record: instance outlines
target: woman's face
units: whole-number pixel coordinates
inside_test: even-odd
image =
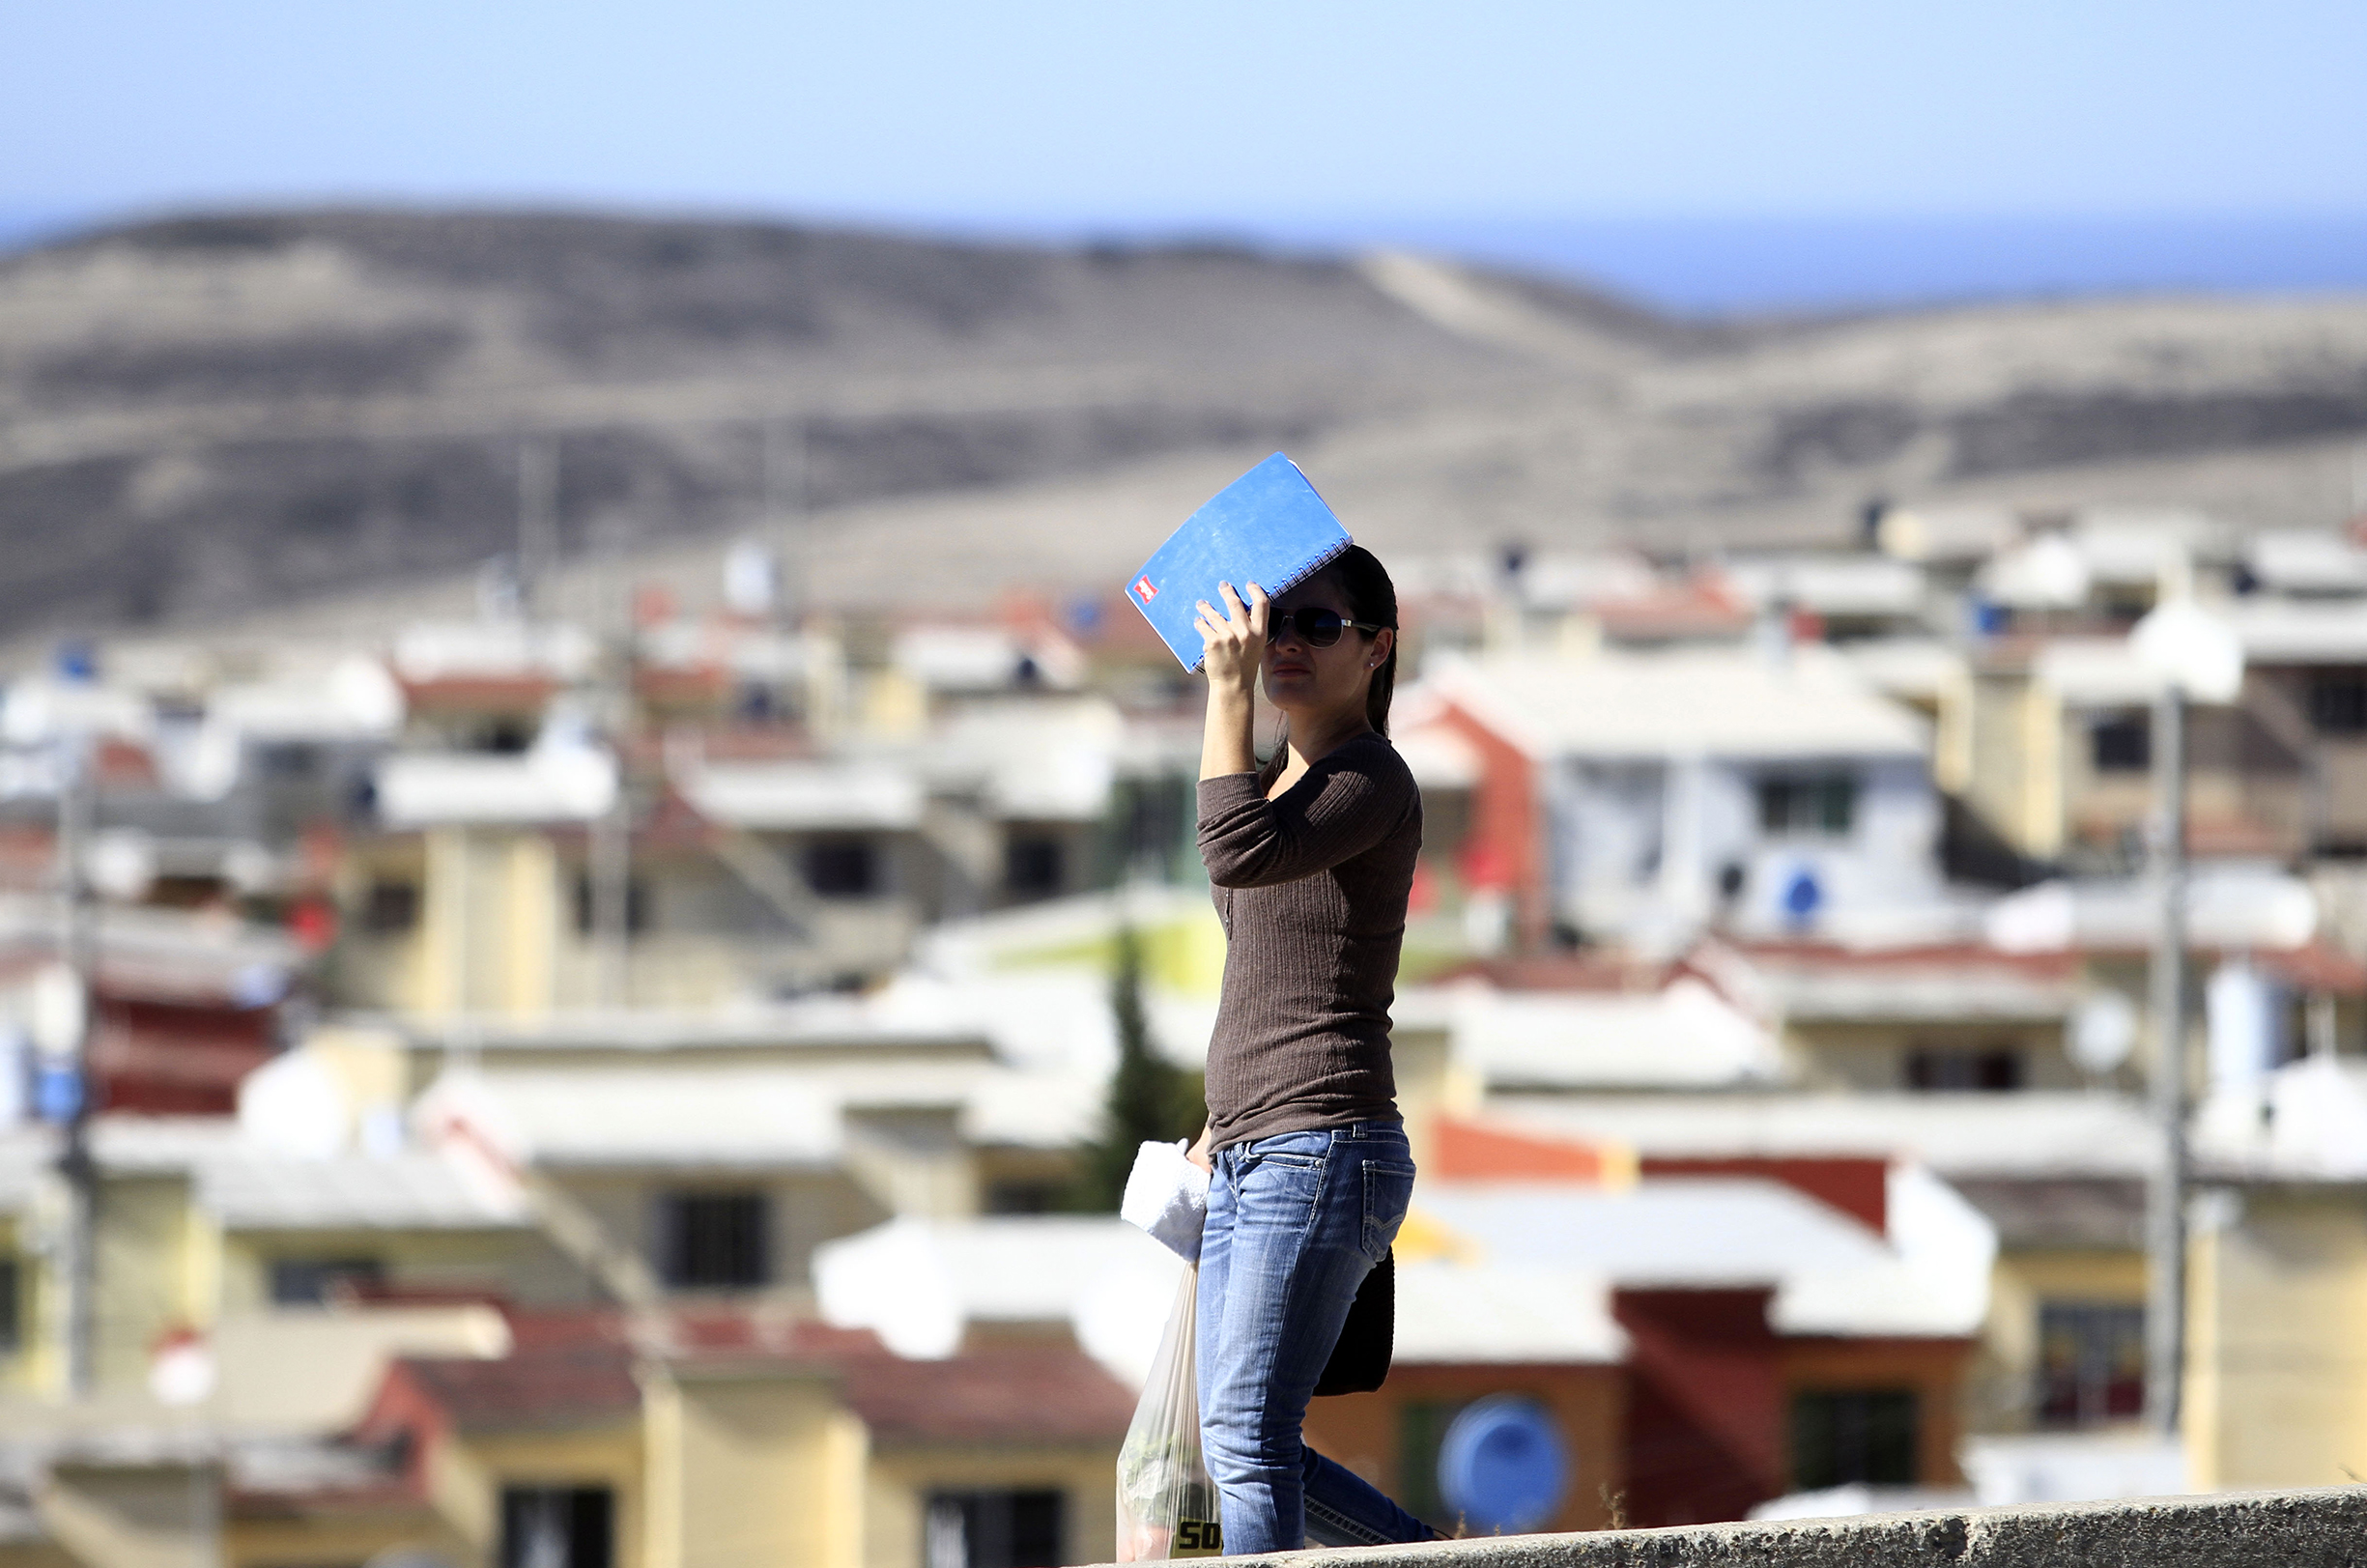
[[[1389,649],[1392,630],[1370,635],[1348,626],[1329,647],[1316,647],[1299,635],[1296,626],[1282,625],[1284,613],[1303,608],[1326,609],[1347,620],[1351,613],[1346,600],[1333,582],[1321,575],[1270,602],[1269,638],[1262,661],[1262,682],[1269,700],[1288,714],[1310,716],[1341,710],[1362,713],[1368,677]]]

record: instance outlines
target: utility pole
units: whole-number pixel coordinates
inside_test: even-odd
[[[2158,1140],[2157,1159],[2148,1183],[2146,1224],[2148,1261],[2146,1417],[2148,1425],[2166,1439],[2179,1436],[2185,1333],[2187,1147],[2185,844],[2186,694],[2179,680],[2165,680],[2154,705],[2152,742],[2155,790],[2153,865],[2157,921],[2150,976],[2154,1040],[2150,1100]]]
[[[559,560],[560,549],[557,527],[558,451],[555,440],[531,437],[521,440],[519,450],[519,496],[517,571],[521,614],[529,621],[547,614],[550,607],[540,599]]]
[[[91,1090],[90,1048],[94,968],[93,915],[83,867],[94,807],[91,748],[87,734],[70,727],[55,739],[60,760],[55,852],[59,896],[59,957],[71,987],[71,1007],[63,1009],[71,1038],[63,1135],[57,1167],[69,1196],[63,1273],[66,1297],[65,1369],[68,1393],[76,1400],[89,1397],[96,1388],[96,1356],[98,1171],[90,1144]]]
[[[587,862],[590,926],[594,951],[595,1004],[615,1009],[629,1004],[632,843],[628,751],[634,720],[636,631],[627,546],[622,526],[613,525],[607,532],[607,629],[600,668],[597,726],[612,752],[615,768],[615,791],[607,809],[590,823]],[[654,507],[652,487],[637,484],[637,502],[644,508]]]
[[[762,499],[766,523],[777,532],[779,556],[776,614],[784,621],[792,619],[797,596],[804,584],[800,548],[803,543],[805,516],[810,499],[810,446],[808,419],[771,421],[762,426]]]

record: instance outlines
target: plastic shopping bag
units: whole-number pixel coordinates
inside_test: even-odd
[[[1197,1268],[1185,1269],[1157,1353],[1119,1455],[1117,1470],[1117,1559],[1122,1562],[1221,1555],[1222,1548],[1217,1495],[1203,1464],[1197,1397],[1195,1359]]]
[[[1189,1160],[1187,1142],[1179,1140],[1173,1143],[1143,1142],[1131,1168],[1120,1207],[1120,1217],[1143,1230],[1189,1263],[1197,1261],[1205,1222],[1211,1172]]]

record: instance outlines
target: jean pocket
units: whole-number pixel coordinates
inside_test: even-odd
[[[1370,1159],[1362,1163],[1363,1198],[1362,1247],[1368,1258],[1377,1264],[1388,1250],[1407,1214],[1415,1175],[1414,1166],[1409,1162]]]

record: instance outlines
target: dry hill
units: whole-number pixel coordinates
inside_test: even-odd
[[[1697,549],[1747,538],[1838,537],[1868,493],[2199,501],[2249,522],[2329,522],[2348,506],[2348,444],[2367,429],[2367,300],[2103,299],[1709,329],[1663,321],[1582,291],[1404,258],[1296,260],[1221,247],[1025,249],[772,225],[490,213],[321,212],[185,218],[109,231],[0,258],[0,638],[62,627],[210,619],[444,579],[513,544],[522,442],[548,442],[559,455],[558,543],[576,558],[601,545],[645,553],[746,527],[773,499],[811,512],[809,575],[819,592],[871,598],[970,596],[1003,579],[1101,579],[1141,557],[1155,531],[1245,462],[1279,444],[1301,456],[1361,534],[1387,548],[1625,537]]]

